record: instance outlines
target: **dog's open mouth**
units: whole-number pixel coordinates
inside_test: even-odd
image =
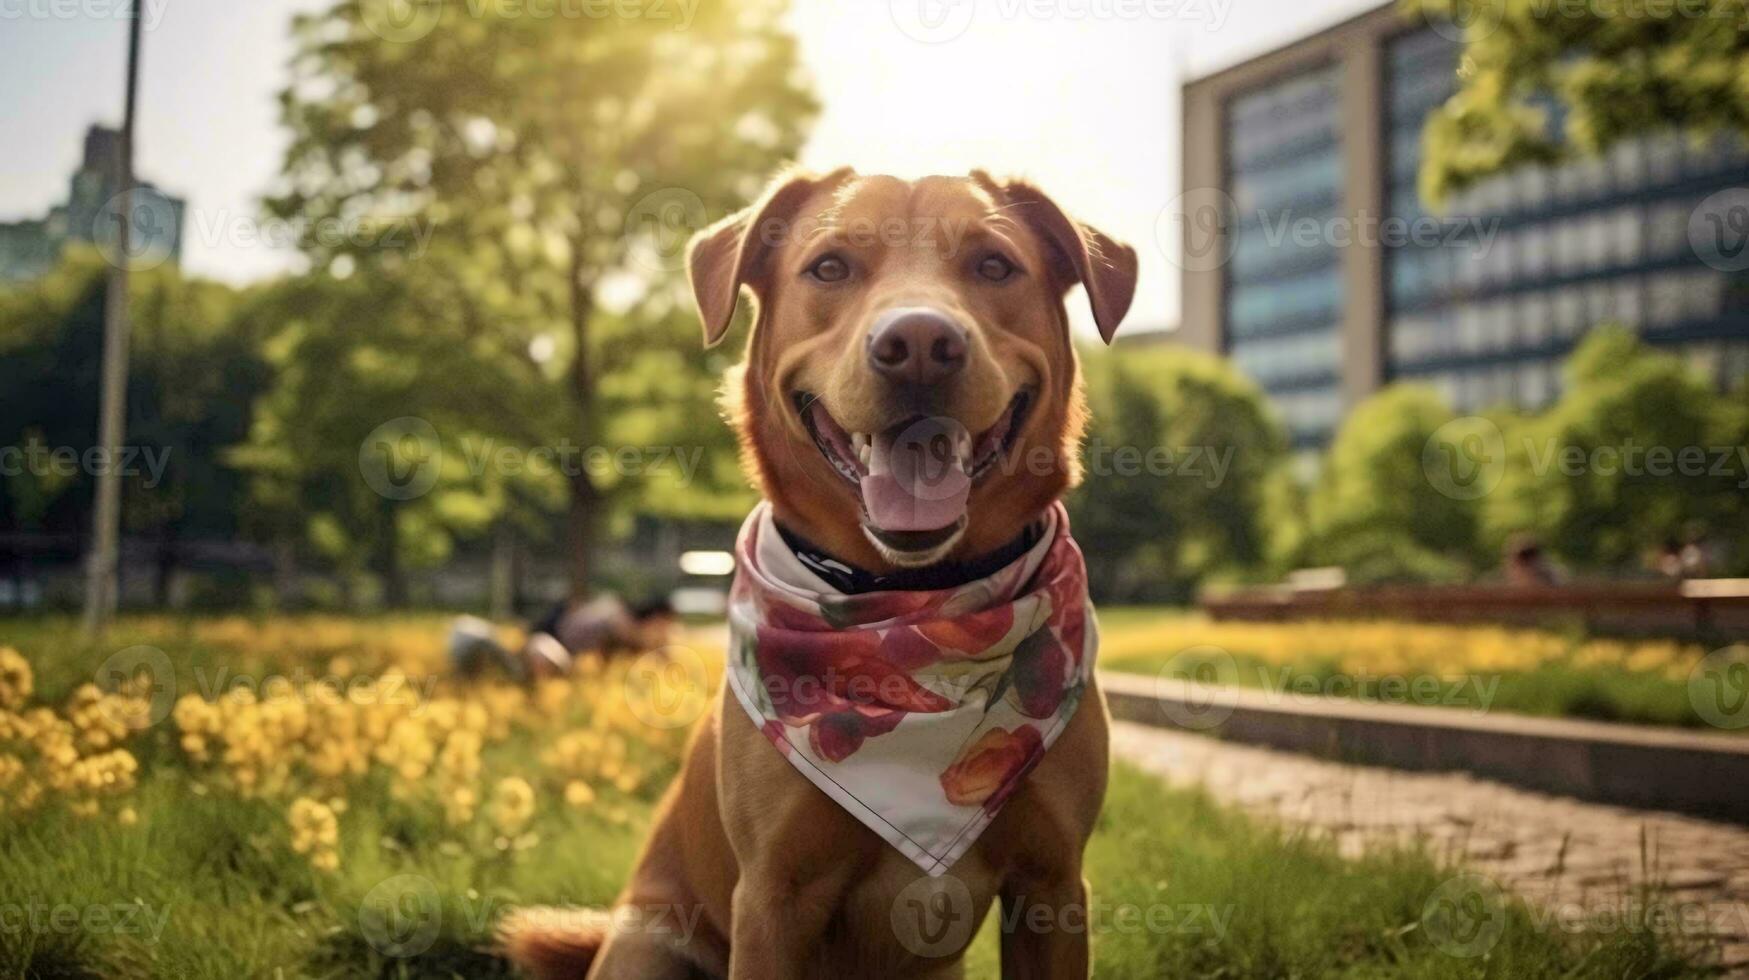
[[[951,541],[967,524],[966,508],[972,485],[989,473],[1017,439],[1033,399],[1030,390],[1020,390],[994,425],[974,437],[955,418],[915,415],[875,433],[846,433],[815,395],[799,391],[794,397],[797,412],[823,456],[838,474],[857,488],[862,502],[864,528],[878,543],[898,553],[927,553]]]

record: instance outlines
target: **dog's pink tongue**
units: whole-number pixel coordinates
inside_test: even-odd
[[[871,523],[879,529],[890,531],[928,531],[948,527],[965,515],[971,482],[957,449],[964,430],[951,419],[926,419],[907,426],[896,434],[890,431],[873,436],[867,474],[861,478],[862,497]]]

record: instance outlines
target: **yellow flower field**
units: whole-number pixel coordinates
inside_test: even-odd
[[[1679,725],[1703,725],[1687,702],[1689,677],[1711,652],[1706,646],[1663,639],[1619,639],[1581,636],[1548,630],[1482,625],[1454,625],[1355,620],[1284,623],[1216,621],[1197,613],[1141,608],[1101,610],[1101,666],[1125,672],[1154,673],[1218,661],[1212,675],[1225,682],[1255,687],[1290,686],[1345,695],[1378,696],[1381,682],[1433,680],[1425,689],[1441,692],[1427,701],[1448,702],[1453,691],[1486,690],[1488,703],[1468,706],[1512,712]]]
[[[709,706],[721,673],[720,629],[691,632],[666,654],[583,663],[574,676],[526,689],[497,679],[466,684],[445,674],[444,621],[438,618],[130,618],[102,646],[83,643],[69,620],[0,625],[0,977],[324,978],[510,977],[491,942],[499,918],[525,904],[606,904],[620,888],[645,833],[654,800],[674,774],[691,725]],[[1230,921],[1230,931],[1094,927],[1101,976],[1223,975],[1324,975],[1469,976],[1472,963],[1446,956],[1414,931],[1428,899],[1450,873],[1422,856],[1392,852],[1345,863],[1331,845],[1272,830],[1118,765],[1087,869],[1107,907],[1164,910],[1189,922]],[[1587,962],[1620,975],[1694,976],[1681,952],[1647,936],[1569,937],[1544,932],[1514,905],[1511,931],[1494,956],[1504,976],[1560,976]],[[1107,627],[1113,661],[1141,662],[1150,625],[1123,624],[1123,612]],[[995,934],[989,921],[968,955],[968,977],[997,975]],[[1412,639],[1384,657],[1438,649]]]
[[[498,679],[464,686],[442,676],[443,635],[436,622],[369,628],[357,621],[315,619],[292,622],[218,619],[171,629],[167,621],[143,620],[132,626],[142,633],[175,632],[201,646],[245,648],[262,664],[309,655],[315,662],[287,672],[240,673],[228,678],[199,678],[174,700],[166,720],[155,717],[154,700],[164,701],[166,681],[144,664],[110,693],[83,682],[60,709],[35,701],[32,665],[14,648],[0,648],[0,808],[22,815],[54,801],[79,816],[126,813],[138,766],[132,743],[155,736],[173,738],[175,761],[199,780],[202,790],[284,806],[292,849],[321,870],[336,870],[337,819],[354,788],[380,782],[394,799],[439,809],[455,835],[488,835],[499,850],[532,845],[525,831],[538,807],[587,806],[599,799],[644,797],[674,765],[690,721],[701,715],[717,680],[713,671],[668,684],[657,698],[675,724],[653,724],[636,713],[643,685],[671,682],[674,672],[649,669],[653,661],[607,663],[587,657],[569,679],[544,681],[531,690]],[[525,773],[486,772],[484,754],[534,732],[551,738]],[[720,665],[719,651],[696,662]]]

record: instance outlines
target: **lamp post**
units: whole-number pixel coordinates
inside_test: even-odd
[[[130,5],[124,113],[117,155],[117,222],[105,299],[99,437],[104,465],[98,467],[91,545],[88,562],[83,625],[88,638],[102,637],[118,604],[118,566],[120,511],[120,468],[117,464],[125,436],[130,324],[128,300],[133,178],[133,151],[142,25],[138,0]]]

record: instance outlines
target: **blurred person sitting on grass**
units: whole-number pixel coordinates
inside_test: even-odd
[[[497,641],[493,624],[477,617],[462,616],[450,627],[449,654],[458,676],[476,677],[490,664],[496,663],[512,678],[525,682],[568,674],[579,655],[592,652],[607,656],[657,649],[667,644],[674,621],[673,609],[665,596],[629,604],[617,594],[607,593],[589,601],[569,600],[554,607],[533,625],[519,651],[511,652]]]
[[[1544,587],[1562,584],[1562,576],[1549,559],[1540,542],[1534,535],[1521,532],[1510,537],[1505,548],[1504,574],[1511,585],[1526,587]]]

